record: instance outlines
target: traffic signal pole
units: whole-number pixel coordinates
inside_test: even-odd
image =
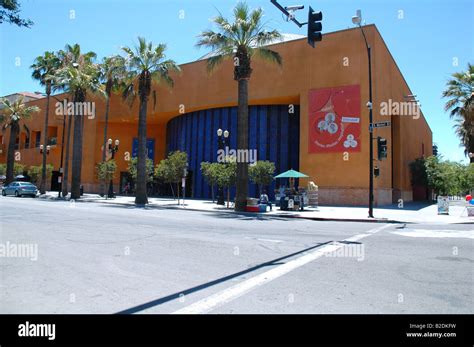
[[[367,50],[368,60],[368,67],[369,89],[369,101],[367,104],[369,111],[369,205],[368,218],[374,218],[373,214],[374,196],[374,167],[373,163],[374,159],[373,150],[373,107],[372,82],[371,59],[371,47],[368,43],[365,33],[360,23],[358,25],[362,33]]]
[[[373,214],[374,194],[374,183],[373,160],[373,135],[372,137],[373,129],[373,115],[372,111],[373,107],[372,100],[372,85],[371,62],[371,48],[368,44],[364,34],[364,38],[366,43],[368,55],[368,60],[369,82],[369,104],[370,102],[369,109],[369,138],[370,138],[369,142],[370,144],[369,149],[370,153],[369,158],[370,163],[369,172],[369,209],[368,218],[374,218]],[[362,32],[364,33],[362,27],[361,28]]]

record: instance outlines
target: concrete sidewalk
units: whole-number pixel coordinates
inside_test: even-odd
[[[367,207],[337,206],[320,206],[317,208],[307,208],[303,211],[282,211],[274,206],[272,211],[261,215],[291,218],[300,218],[316,220],[324,220],[358,222],[423,223],[443,224],[466,223],[474,223],[474,217],[468,217],[466,206],[468,205],[461,201],[452,201],[450,205],[450,215],[437,215],[437,204],[427,205],[429,204],[409,203],[405,204],[404,208],[399,208],[395,205],[386,206],[374,209],[374,218],[368,218],[368,212]],[[177,200],[169,198],[155,198],[151,197],[146,208],[164,208],[181,209],[208,212],[218,212],[235,213],[232,208],[228,208],[216,204],[206,200],[186,199],[184,205],[181,199],[179,206]],[[117,205],[130,206],[135,206],[133,196],[119,196],[113,199],[107,199],[96,194],[85,194],[76,202],[92,202]],[[47,192],[46,194],[39,197],[39,199],[43,199],[58,200],[56,192]]]

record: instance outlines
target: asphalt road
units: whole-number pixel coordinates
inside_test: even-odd
[[[0,197],[0,245],[4,251],[0,258],[0,313],[319,313],[474,313],[474,225],[400,225],[394,224],[331,222],[161,209],[142,209],[77,202],[49,201],[27,198]],[[21,245],[31,245],[30,253],[15,258],[13,251]]]

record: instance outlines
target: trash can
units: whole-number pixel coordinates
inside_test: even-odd
[[[281,197],[280,200],[280,210],[286,210],[284,211],[288,210],[288,204],[289,198],[287,197]]]
[[[259,199],[253,198],[247,198],[247,202],[246,209],[247,212],[259,212],[259,204],[258,206]]]

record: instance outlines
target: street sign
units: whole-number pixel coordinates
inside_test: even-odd
[[[386,122],[382,122],[372,123],[371,126],[372,128],[376,128],[387,127],[391,125],[391,122],[389,121],[384,121]]]

